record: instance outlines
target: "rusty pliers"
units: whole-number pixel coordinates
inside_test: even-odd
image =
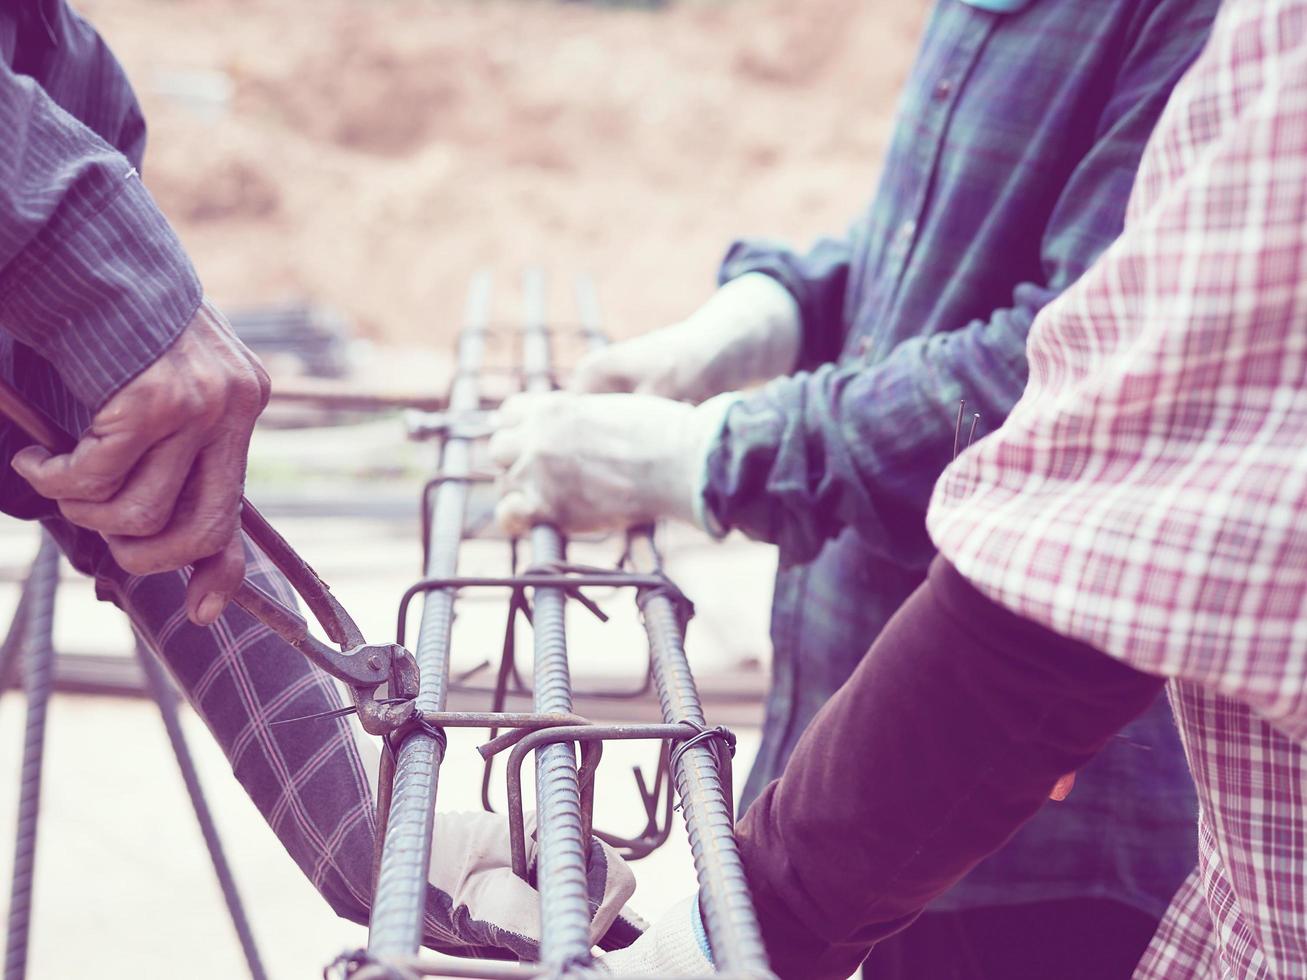
[[[363,730],[375,735],[389,735],[412,718],[419,679],[418,663],[410,652],[398,644],[367,644],[358,626],[326,584],[246,498],[242,497],[241,525],[245,533],[290,583],[331,641],[341,647],[338,651],[310,635],[305,618],[247,579],[232,598],[234,602],[272,630],[321,669],[348,685]],[[77,441],[40,411],[28,405],[17,389],[0,379],[0,412],[47,450],[57,454],[71,452]],[[389,697],[378,700],[377,693],[382,684],[389,684]]]

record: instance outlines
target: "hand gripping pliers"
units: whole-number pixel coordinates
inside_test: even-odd
[[[242,497],[241,527],[250,539],[285,577],[339,651],[310,635],[305,618],[253,583],[245,579],[232,600],[322,669],[347,684],[363,729],[373,735],[389,735],[413,717],[419,678],[418,664],[410,652],[398,644],[367,644],[358,626],[326,584],[246,498]],[[29,405],[15,388],[0,379],[0,412],[47,450],[57,454],[71,452],[77,441],[41,412]],[[376,695],[382,684],[388,684],[388,697],[380,700]]]

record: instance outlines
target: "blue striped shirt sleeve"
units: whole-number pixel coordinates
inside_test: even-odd
[[[32,79],[16,74],[0,60],[0,130],[8,135],[0,144],[0,327],[50,361],[73,393],[93,411],[150,364],[177,338],[198,307],[203,290],[180,242],[127,159],[57,105]]]

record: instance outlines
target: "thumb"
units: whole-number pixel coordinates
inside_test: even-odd
[[[187,617],[197,626],[209,626],[219,617],[244,580],[246,563],[242,534],[238,531],[224,549],[215,554],[194,563],[193,572],[187,587],[186,601]]]
[[[51,453],[42,447],[33,445],[19,450],[11,459],[11,467],[22,476],[30,481],[36,474],[41,464],[52,458]]]
[[[532,525],[540,521],[542,508],[534,494],[520,490],[511,490],[502,497],[495,509],[495,520],[509,536],[519,537],[527,533]]]

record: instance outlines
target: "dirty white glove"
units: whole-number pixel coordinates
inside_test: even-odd
[[[696,403],[718,394],[739,389],[794,371],[801,343],[800,309],[792,295],[772,277],[752,272],[726,283],[700,308],[683,321],[591,353],[579,362],[568,388],[580,392],[634,392]]]
[[[534,523],[549,522],[565,532],[618,530],[665,516],[707,528],[702,495],[707,454],[721,432],[727,411],[739,396],[729,393],[698,406],[646,395],[553,393],[514,396],[499,411],[499,428],[488,445],[492,461],[505,469],[496,517],[508,533],[521,534]]]
[[[424,924],[428,941],[437,947],[463,954],[505,949],[522,958],[536,958],[540,938],[539,895],[534,886],[513,874],[507,822],[504,815],[481,812],[436,813],[428,882],[441,894],[436,898],[437,920],[429,913]],[[624,905],[635,890],[635,880],[627,864],[607,845],[592,837],[589,855],[588,893],[592,916],[591,941],[596,944],[611,930],[618,946],[639,932],[638,918],[627,912],[619,921]],[[537,845],[535,815],[527,813],[525,819],[528,873],[534,882]]]
[[[677,903],[629,946],[598,957],[597,966],[613,975],[668,978],[706,976],[716,972],[709,944],[698,905],[698,893]]]

